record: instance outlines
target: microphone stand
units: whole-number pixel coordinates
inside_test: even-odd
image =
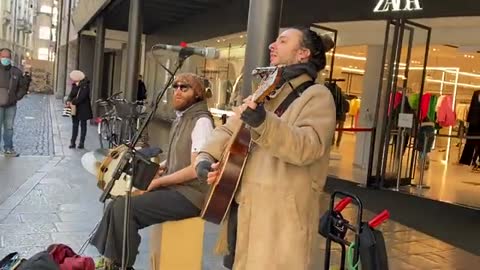
[[[132,182],[132,178],[134,178],[136,169],[132,162],[136,157],[146,161],[135,149],[135,146],[138,142],[142,134],[148,125],[152,118],[158,108],[159,103],[173,81],[175,75],[183,65],[185,60],[192,54],[184,49],[179,52],[179,58],[177,66],[173,72],[170,72],[170,78],[162,91],[157,96],[153,105],[154,105],[152,109],[131,142],[126,145],[128,148],[119,163],[113,175],[111,180],[106,187],[99,200],[103,203],[110,197],[110,193],[115,183],[121,176],[124,172],[126,174],[125,179],[127,183],[125,201],[123,227],[122,252],[122,261],[121,270],[127,270],[127,261],[129,256],[128,243],[128,236],[130,208]]]

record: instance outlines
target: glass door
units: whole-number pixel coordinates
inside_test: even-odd
[[[320,25],[316,24],[311,24],[310,29],[316,32],[323,37],[329,36],[333,42],[333,46],[329,52],[327,52],[327,65],[324,70],[320,72],[317,81],[325,82],[326,81],[330,81],[334,80],[333,76],[335,60],[336,44],[337,42],[338,32],[337,30]]]
[[[375,151],[371,151],[367,185],[382,188],[392,188],[398,191],[401,186],[411,185],[415,175],[419,151],[417,144],[417,136],[421,124],[419,109],[424,90],[431,29],[425,26],[403,19],[394,19],[387,22],[385,38],[383,62],[384,66],[380,78],[380,89],[377,102],[378,106],[374,126],[376,130],[374,136],[381,136],[375,140]],[[414,96],[419,98],[414,103]]]

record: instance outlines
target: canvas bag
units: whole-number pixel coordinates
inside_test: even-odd
[[[71,105],[65,105],[64,112],[66,112],[70,114],[70,116],[75,116],[77,111],[76,105],[75,105],[71,103],[69,104]],[[75,98],[77,99],[79,96],[81,89],[80,87]],[[69,110],[66,110],[66,108],[69,108]]]

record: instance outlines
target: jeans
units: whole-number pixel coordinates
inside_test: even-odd
[[[17,110],[16,105],[12,105],[14,106],[4,107],[0,107],[0,138],[2,133],[2,128],[3,130],[3,136],[4,150],[13,150],[13,134],[14,136],[13,128],[16,111]]]
[[[138,249],[141,241],[139,230],[152,225],[168,221],[185,219],[195,217],[200,214],[200,210],[182,195],[173,189],[163,188],[161,189],[152,191],[131,198],[128,232],[128,251],[127,266],[133,266],[139,251]],[[101,221],[97,229],[90,240],[90,243],[97,248],[100,254],[116,263],[120,265],[122,257],[123,231],[124,213],[125,201],[124,197],[118,197],[108,204]]]
[[[72,131],[71,143],[73,146],[76,142],[77,136],[78,136],[79,124],[81,128],[80,141],[80,145],[83,145],[85,141],[87,130],[87,120],[81,120],[77,118],[79,117],[73,116],[72,118],[72,122],[73,126]]]

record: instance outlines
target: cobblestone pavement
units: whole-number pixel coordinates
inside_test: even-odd
[[[49,98],[49,95],[39,94],[30,94],[17,103],[17,113],[14,128],[14,148],[23,156],[46,156],[53,155],[53,148],[51,118]]]
[[[97,189],[95,179],[82,168],[80,160],[83,154],[94,149],[98,145],[93,127],[89,130],[86,146],[90,150],[68,150],[68,144],[71,121],[60,116],[61,102],[51,99],[55,106],[53,113],[54,126],[53,133],[55,140],[56,156],[35,172],[16,192],[0,205],[0,257],[11,251],[19,251],[23,257],[28,257],[54,243],[65,243],[78,251],[102,215],[102,206],[98,201],[101,191]],[[390,267],[394,270],[419,269],[476,269],[480,262],[478,257],[393,221],[389,221],[380,228],[384,233],[388,248]],[[212,250],[217,237],[218,227],[207,223],[205,232],[203,270],[222,270],[221,258],[213,255]],[[141,231],[143,238],[135,269],[149,270],[148,229]],[[316,269],[323,269],[324,242],[319,235],[321,244],[316,259]],[[339,248],[335,246],[332,256],[332,265],[338,265],[340,254]],[[98,255],[94,248],[88,247],[86,254],[94,257]],[[354,208],[348,208],[342,213],[346,216],[354,216]],[[322,199],[322,204],[326,207],[329,198],[326,193]],[[372,218],[373,213],[366,211],[364,219]]]

